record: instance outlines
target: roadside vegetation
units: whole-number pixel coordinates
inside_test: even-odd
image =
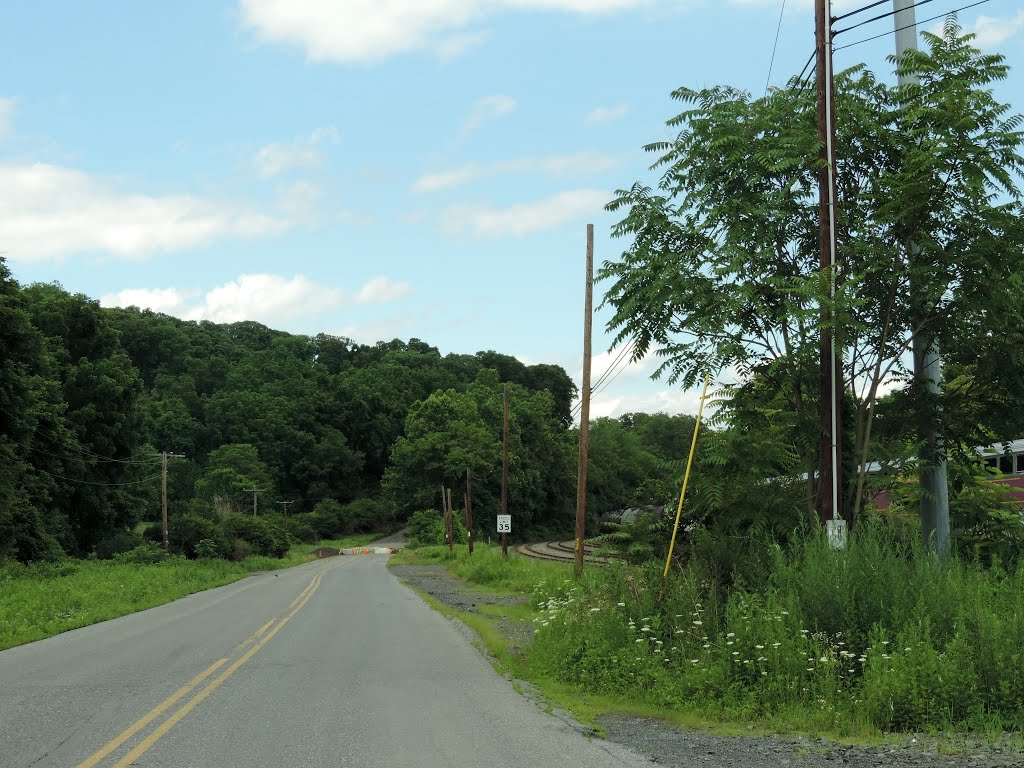
[[[228,584],[257,572],[288,568],[315,560],[309,545],[295,545],[280,557],[250,555],[237,562],[216,558],[189,559],[181,555],[167,555],[154,544],[147,544],[104,560],[65,560],[27,565],[11,561],[0,567],[0,650],[163,604],[196,592]],[[376,533],[319,541],[319,546],[341,548],[362,546],[376,537]]]
[[[438,546],[404,551],[394,562],[441,563],[469,584],[526,597],[534,640],[511,655],[495,621],[479,616],[459,616],[481,631],[491,651],[515,674],[534,683],[561,705],[590,714],[621,710],[638,711],[676,721],[752,725],[759,729],[862,738],[893,732],[959,731],[985,734],[1019,730],[1024,724],[1024,681],[1018,673],[1024,663],[1024,570],[952,558],[945,561],[882,521],[863,524],[845,550],[833,550],[823,538],[812,536],[784,548],[764,541],[747,549],[753,557],[747,568],[724,573],[715,559],[697,552],[662,580],[662,563],[590,565],[577,583],[570,566],[533,561],[513,554],[505,561],[495,547],[482,547],[470,557],[464,547],[452,554]],[[498,608],[495,615],[522,619],[521,611]]]

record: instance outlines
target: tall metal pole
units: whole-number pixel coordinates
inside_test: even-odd
[[[820,389],[819,406],[820,428],[819,514],[822,523],[842,517],[840,444],[841,426],[839,402],[842,391],[842,366],[837,354],[832,306],[836,295],[836,214],[834,80],[832,66],[831,0],[816,0],[816,67],[819,153],[820,265],[823,298],[820,327]]]
[[[503,399],[503,451],[501,497],[501,515],[508,515],[508,475],[509,459],[508,454],[509,432],[509,395],[508,384],[504,384]],[[507,532],[502,532],[501,539],[502,556],[507,558]]]
[[[586,509],[587,469],[590,399],[591,391],[592,303],[593,264],[593,224],[587,224],[586,258],[585,308],[584,319],[584,350],[581,395],[580,429],[576,521],[576,562],[575,573],[577,578],[581,577],[583,568]]]
[[[920,437],[924,447],[924,464],[920,470],[919,483],[921,489],[920,514],[922,533],[925,543],[945,555],[950,545],[949,508],[946,461],[936,426],[938,415],[929,403],[927,426],[923,426]],[[933,340],[930,344],[916,332],[912,339],[914,377],[931,401],[939,396],[941,377],[941,362],[938,344]],[[916,13],[914,0],[893,0],[897,59],[909,50],[917,51]],[[919,327],[923,312],[915,286],[911,283],[912,326]],[[899,86],[917,85],[920,81],[915,74],[902,74],[897,77]],[[920,253],[917,245],[910,243],[908,256],[911,260]]]

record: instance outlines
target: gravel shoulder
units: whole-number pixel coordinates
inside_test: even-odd
[[[1024,768],[1024,752],[1009,738],[993,742],[983,742],[958,736],[947,738],[908,734],[898,745],[867,747],[841,744],[822,739],[776,735],[725,736],[680,727],[655,719],[625,714],[610,714],[598,717],[594,722],[602,728],[608,741],[627,747],[650,758],[654,764],[682,768],[767,768],[879,768],[890,766],[897,768]],[[453,575],[443,565],[393,565],[388,570],[412,587],[459,611],[481,614],[480,606],[490,604],[523,604],[526,598],[482,593]],[[515,647],[527,647],[534,634],[530,625],[501,619],[498,626]]]

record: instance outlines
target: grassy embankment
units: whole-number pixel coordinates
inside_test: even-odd
[[[287,568],[314,560],[313,545],[298,545],[282,559],[251,556],[240,562],[221,560],[188,560],[178,557],[154,564],[121,563],[116,561],[74,560],[25,566],[14,564],[0,566],[0,650],[51,636],[72,629],[107,620],[170,602],[190,594],[234,582],[255,572]],[[342,548],[363,545],[379,536],[373,533],[340,539],[321,541],[319,546]]]
[[[867,531],[838,553],[818,539],[787,551],[771,549],[763,581],[755,586],[717,587],[707,568],[697,563],[662,580],[659,566],[587,568],[582,582],[574,582],[571,567],[532,561],[514,555],[505,563],[494,549],[480,547],[471,559],[462,549],[452,557],[442,548],[404,551],[394,562],[445,563],[453,574],[484,589],[528,596],[527,606],[487,606],[487,614],[528,621],[536,630],[531,646],[510,653],[510,643],[490,616],[456,614],[478,632],[499,663],[586,722],[605,712],[632,712],[725,732],[786,732],[872,742],[894,732],[968,732],[984,736],[1019,730],[1024,722],[1024,569],[1010,572],[955,560],[944,563],[914,545],[896,543],[883,532]]]

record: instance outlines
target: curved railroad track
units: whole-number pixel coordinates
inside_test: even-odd
[[[575,540],[564,540],[521,544],[516,547],[516,551],[525,556],[542,560],[562,562],[575,562]],[[591,543],[584,542],[584,562],[595,564],[603,564],[609,559],[595,554],[596,547]]]

